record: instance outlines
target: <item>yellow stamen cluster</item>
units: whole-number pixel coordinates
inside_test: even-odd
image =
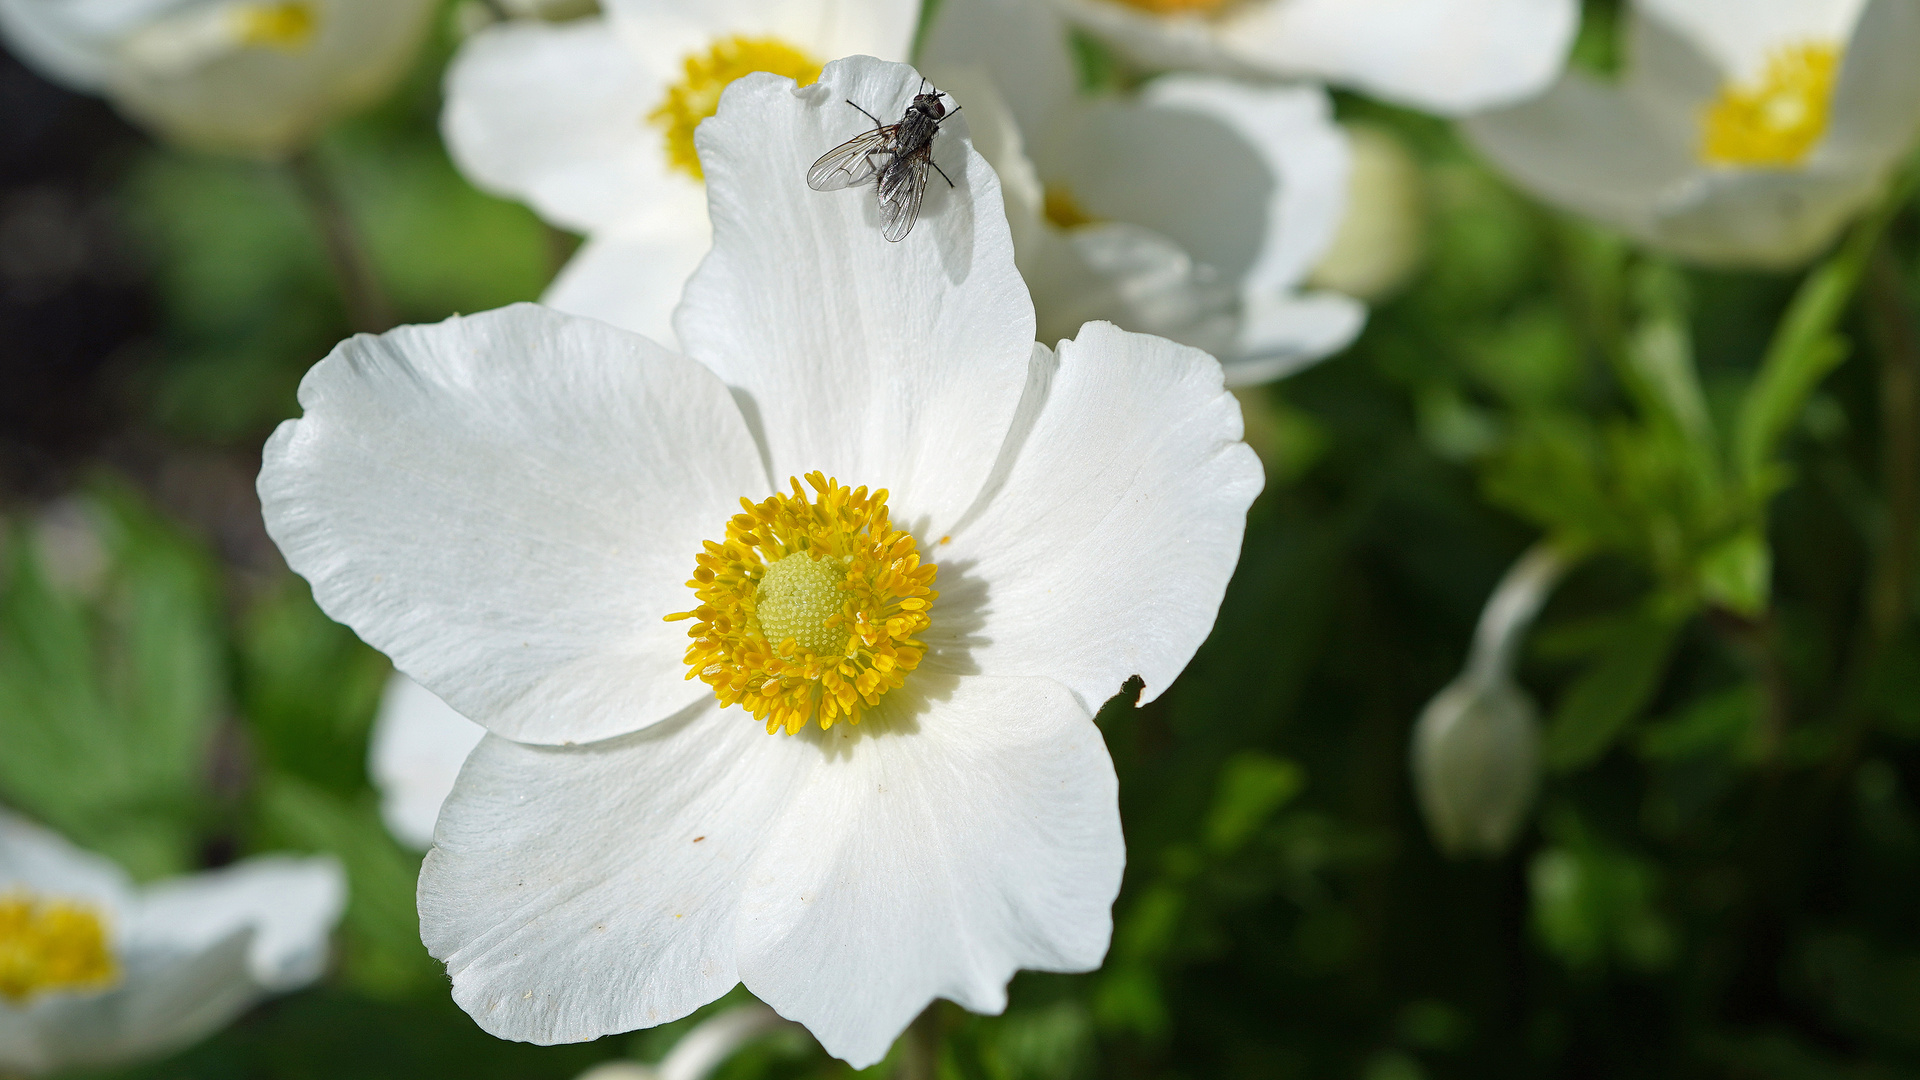
[[[44,992],[100,989],[114,982],[118,973],[102,920],[88,904],[44,899],[26,893],[0,894],[0,999],[17,1006]]]
[[[743,512],[727,522],[724,543],[706,542],[689,585],[697,593],[697,608],[665,617],[670,621],[697,619],[689,631],[688,678],[706,681],[724,707],[739,704],[773,731],[795,734],[816,718],[823,730],[842,720],[853,724],[920,663],[927,647],[914,636],[929,627],[936,565],[922,563],[913,536],[891,527],[885,490],[849,489],[816,471],[805,476],[814,498],[793,478],[791,494],[777,494],[757,504],[742,498]]]
[[[1084,225],[1100,223],[1100,219],[1088,212],[1081,206],[1071,190],[1063,185],[1050,183],[1043,188],[1043,214],[1049,222],[1062,229],[1068,229]]]
[[[1729,82],[1703,113],[1700,156],[1707,164],[1754,167],[1790,167],[1804,162],[1825,132],[1841,59],[1841,50],[1830,44],[1809,42],[1783,48],[1772,55],[1758,81],[1748,84]]]
[[[318,28],[318,17],[313,4],[308,2],[247,3],[234,10],[237,27],[236,37],[244,45],[269,47],[291,52],[303,49],[311,42]]]
[[[818,79],[823,66],[799,49],[773,38],[750,38],[736,35],[716,42],[705,54],[690,54],[683,60],[684,78],[669,88],[665,100],[647,116],[649,120],[664,130],[669,164],[698,179],[705,178],[694,145],[694,132],[700,122],[716,113],[721,94],[730,83],[751,73],[764,71],[794,79],[802,87]]]
[[[1115,0],[1119,3],[1158,15],[1215,15],[1236,4],[1240,0]]]

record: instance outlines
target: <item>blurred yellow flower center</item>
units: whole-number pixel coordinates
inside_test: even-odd
[[[1162,15],[1196,14],[1203,15],[1216,14],[1236,4],[1240,0],[1114,0],[1119,3],[1155,14]]]
[[[1831,100],[1841,60],[1841,50],[1834,45],[1809,42],[1780,49],[1771,56],[1758,80],[1745,84],[1729,82],[1704,112],[1701,157],[1707,164],[1772,167],[1797,165],[1805,160],[1826,130]]]
[[[104,924],[89,904],[38,898],[28,893],[0,894],[0,998],[14,1005],[23,1005],[39,993],[99,989],[111,984],[117,976],[117,967],[108,946]]]
[[[1089,213],[1080,205],[1070,189],[1063,185],[1049,183],[1043,188],[1043,214],[1049,222],[1062,229],[1068,229],[1078,226],[1100,223],[1100,219]]]
[[[288,51],[297,51],[308,45],[317,31],[318,19],[313,4],[304,2],[242,4],[234,13],[239,41],[245,45],[270,47]]]
[[[797,48],[773,38],[750,38],[736,35],[716,42],[707,52],[690,54],[683,60],[684,79],[668,88],[665,100],[647,116],[650,121],[664,130],[670,165],[700,180],[704,176],[694,145],[694,132],[701,121],[715,114],[722,93],[732,82],[748,74],[763,71],[791,78],[799,85],[809,85],[819,77],[823,65]]]
[[[913,536],[891,527],[885,490],[851,489],[814,471],[806,476],[811,496],[798,479],[791,479],[792,493],[775,495],[757,504],[742,498],[743,512],[727,522],[724,542],[707,541],[689,586],[696,591],[697,608],[666,616],[668,621],[697,620],[688,632],[687,678],[706,681],[724,707],[739,704],[772,731],[794,734],[816,719],[823,730],[842,720],[853,724],[918,665],[927,647],[913,636],[927,629],[937,566],[922,563]]]

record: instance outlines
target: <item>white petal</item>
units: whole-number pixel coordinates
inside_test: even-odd
[[[619,228],[589,238],[550,285],[541,302],[557,310],[595,318],[671,346],[676,344],[671,315],[679,304],[684,286],[710,247],[710,230],[703,205],[697,215],[651,228]]]
[[[1661,19],[1688,37],[1717,62],[1730,77],[1744,82],[1762,73],[1770,56],[1782,47],[1809,42],[1839,44],[1847,42],[1868,0],[1634,0],[1636,8]]]
[[[100,906],[110,922],[123,911],[132,894],[129,876],[109,859],[78,848],[59,835],[0,808],[0,894],[20,889],[46,898],[87,900]]]
[[[900,244],[883,239],[872,186],[823,193],[808,189],[804,174],[818,156],[870,126],[845,100],[897,120],[922,82],[912,67],[852,56],[829,64],[818,83],[796,91],[789,80],[759,73],[734,82],[696,137],[708,179],[714,248],[690,282],[674,322],[685,349],[740,391],[768,449],[775,482],[818,469],[850,485],[890,489],[897,522],[952,522],[972,502],[988,474],[1019,398],[1034,329],[1033,308],[1015,264],[998,181],[966,139],[964,111],[948,121],[934,144],[935,158],[958,187],[931,175],[919,224]]]
[[[1345,348],[1356,338],[1366,322],[1367,307],[1348,296],[1330,292],[1316,292],[1251,300],[1243,308],[1239,340],[1233,354],[1222,360],[1226,387],[1235,388],[1275,381]]]
[[[740,708],[722,711],[710,696],[681,715],[629,736],[576,747],[533,747],[490,736],[473,752],[443,811],[435,844],[422,868],[419,897],[423,939],[432,955],[447,962],[456,1001],[494,1035],[546,1044],[575,1041],[671,1021],[722,995],[736,983],[735,919],[746,873],[801,775],[794,763],[805,743],[770,734]]]
[[[1220,36],[1227,51],[1241,62],[1280,74],[1318,76],[1394,102],[1447,115],[1459,115],[1519,101],[1537,94],[1559,76],[1580,20],[1577,0],[1279,0],[1246,7],[1244,15],[1226,18]]]
[[[747,987],[777,1011],[806,1025],[829,1052],[859,1069],[879,1060],[899,1033],[935,997],[945,997],[977,1012],[998,1013],[1006,1006],[1005,984],[1017,968],[1081,972],[1098,966],[1107,947],[1124,856],[1112,762],[1089,714],[1064,687],[1047,679],[963,678],[944,682],[923,669],[861,725],[788,741],[807,758],[798,768],[807,778],[769,821],[763,853],[747,872],[740,935],[740,973]]]
[[[1742,170],[1702,172],[1660,204],[1648,238],[1652,243],[1679,256],[1705,264],[1783,269],[1797,265],[1816,255],[1854,214],[1873,199],[1881,176],[1871,172]]]
[[[494,193],[526,200],[548,221],[587,233],[632,221],[677,222],[704,219],[704,198],[699,181],[669,170],[663,132],[646,118],[662,99],[671,72],[650,70],[600,18],[558,24],[509,20],[469,38],[448,70],[441,126],[451,155],[470,180]]]
[[[289,990],[315,979],[324,965],[330,933],[346,902],[346,876],[332,857],[259,856],[226,868],[164,881],[149,888],[138,901],[127,928],[128,950],[188,952],[210,951],[242,930],[252,929],[248,952],[248,969],[253,980],[267,990]]]
[[[1831,108],[1829,130],[1817,157],[1838,167],[1870,171],[1883,169],[1914,144],[1916,125],[1920,123],[1920,65],[1913,62],[1920,53],[1920,4],[1912,0],[1877,0],[1864,11],[1847,51]]]
[[[420,685],[396,671],[386,686],[370,740],[368,772],[381,796],[381,817],[394,837],[419,850],[430,846],[437,815],[467,756],[485,732]]]
[[[927,664],[990,675],[1045,676],[1065,682],[1093,712],[1135,674],[1145,680],[1144,701],[1163,693],[1207,635],[1237,560],[1246,510],[1264,482],[1257,459],[1243,441],[1239,405],[1222,388],[1221,368],[1210,356],[1164,340],[1091,322],[1054,357],[1036,353],[1036,386],[1022,412],[1019,441],[1007,475],[976,518],[927,555],[940,566]]]
[[[1033,0],[941,0],[918,56],[918,65],[943,89],[954,89],[961,104],[968,107],[976,146],[993,162],[979,117],[970,115],[976,107],[941,72],[957,68],[982,70],[991,80],[1021,130],[1036,135],[1045,132],[1055,111],[1072,104],[1078,90],[1066,23],[1051,5]]]
[[[608,13],[632,33],[646,33],[661,25],[676,26],[687,24],[705,29],[710,36],[773,37],[799,47],[822,60],[859,53],[889,60],[905,60],[921,6],[916,0],[708,0],[693,6],[677,0],[603,0]]]
[[[32,1074],[85,1066],[124,1065],[180,1048],[224,1026],[261,995],[249,972],[250,931],[242,929],[207,948],[186,952],[138,953],[121,957],[122,982],[102,994],[41,996],[23,1008],[0,1007],[0,1068]]]
[[[97,0],[56,4],[41,0],[0,0],[0,33],[15,56],[46,77],[79,91],[98,91],[106,82],[113,60],[111,42],[149,16],[152,4],[138,6],[119,0]]]
[[[1472,143],[1521,186],[1545,200],[1646,236],[1655,204],[1696,168],[1691,148],[1668,140],[1661,129],[1617,89],[1572,72],[1546,94],[1521,106],[1468,119],[1462,126]]]
[[[685,582],[703,540],[716,537],[742,497],[762,497],[767,487],[753,442],[728,391],[705,369],[626,331],[527,304],[348,341],[308,373],[299,391],[305,417],[282,424],[266,447],[259,487],[268,529],[293,568],[311,581],[319,605],[464,715],[497,732],[529,741],[581,741],[631,731],[664,718],[706,693],[704,685],[683,681],[684,628],[662,618],[690,606]]]

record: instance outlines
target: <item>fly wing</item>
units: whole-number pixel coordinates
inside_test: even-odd
[[[882,168],[892,161],[891,149],[895,124],[865,132],[832,149],[815,161],[807,173],[808,187],[820,191],[832,191],[873,182]]]
[[[930,148],[914,154],[881,171],[877,193],[885,238],[893,242],[901,241],[910,231],[918,218],[926,186],[931,155]]]

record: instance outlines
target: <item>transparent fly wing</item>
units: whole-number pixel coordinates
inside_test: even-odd
[[[903,239],[913,227],[919,214],[926,187],[931,154],[930,147],[882,170],[877,193],[882,218],[883,234],[888,241],[897,242]]]
[[[872,182],[893,160],[892,150],[893,125],[868,131],[832,149],[815,161],[807,173],[807,186],[818,191],[832,191]]]

